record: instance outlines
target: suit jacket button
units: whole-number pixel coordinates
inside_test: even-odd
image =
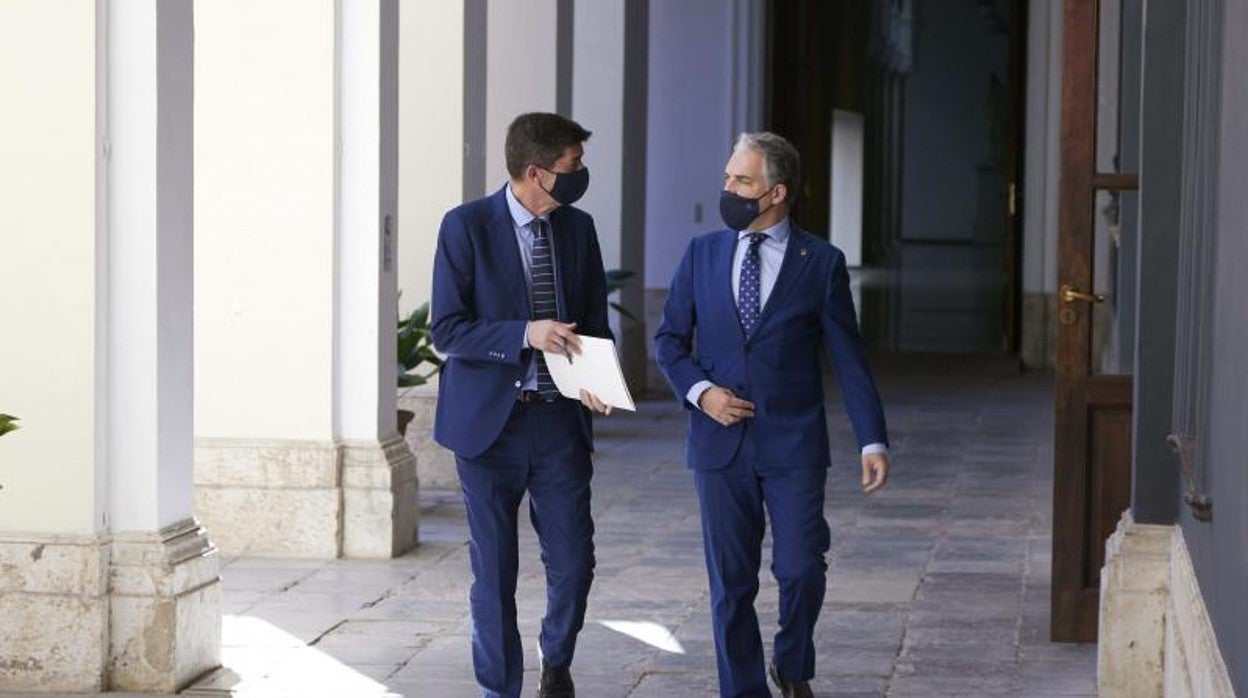
[[[522,386],[522,382],[521,381],[517,381],[513,384],[516,388],[520,388]]]

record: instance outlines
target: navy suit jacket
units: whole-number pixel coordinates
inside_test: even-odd
[[[461,456],[471,458],[481,454],[496,441],[515,405],[525,379],[532,351],[521,349],[530,313],[525,271],[505,193],[503,188],[493,195],[464,204],[448,212],[441,223],[433,273],[431,334],[435,347],[448,357],[441,371],[434,434],[435,441]],[[577,323],[578,334],[610,338],[603,264],[592,217],[578,209],[563,205],[549,214],[558,280],[559,321]],[[592,422],[588,410],[581,407],[581,432],[568,437],[582,439],[585,446],[592,449]]]
[[[657,361],[681,403],[691,409],[687,446],[688,466],[698,471],[726,467],[737,453],[748,422],[760,457],[770,466],[780,468],[829,467],[830,459],[823,391],[821,351],[826,345],[860,446],[888,442],[883,411],[860,338],[850,292],[844,255],[836,247],[793,226],[779,274],[753,334],[747,339],[740,324],[731,282],[732,265],[739,234],[729,229],[701,236],[691,241],[675,275],[655,338]],[[756,404],[756,417],[726,428],[686,401],[687,392],[701,380],[709,380]]]

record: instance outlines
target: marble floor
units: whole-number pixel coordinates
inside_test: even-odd
[[[860,493],[852,437],[835,400],[830,418],[836,464],[828,486],[826,514],[832,527],[829,587],[817,634],[818,663],[816,696],[1095,696],[1095,647],[1048,643],[1051,481],[1052,385],[1045,375],[1019,376],[972,361],[937,356],[920,366],[913,360],[881,362],[881,384],[893,437],[893,475],[888,489],[867,499]],[[466,533],[462,508],[455,491],[424,491],[421,547],[401,559],[382,561],[227,560],[222,572],[226,593],[224,666],[183,694],[193,696],[478,697],[470,664]],[[619,414],[601,423],[594,484],[599,567],[573,669],[580,697],[645,698],[716,695],[716,680],[696,499],[681,459],[684,411],[671,401],[643,402],[637,414]],[[535,694],[536,634],[545,599],[535,535],[524,525],[518,607],[528,651],[525,695]],[[765,561],[758,607],[767,639],[776,615],[776,588]]]

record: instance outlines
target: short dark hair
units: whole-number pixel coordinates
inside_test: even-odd
[[[536,112],[519,115],[509,126],[505,143],[505,156],[508,173],[514,179],[520,178],[526,166],[533,164],[548,169],[556,163],[566,148],[578,145],[589,139],[592,134],[575,121],[557,114]]]

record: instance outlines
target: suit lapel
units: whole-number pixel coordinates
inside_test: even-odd
[[[503,278],[499,281],[505,285],[505,291],[511,296],[514,309],[519,317],[527,318],[531,315],[529,305],[529,296],[525,270],[515,230],[515,226],[507,206],[504,190],[500,190],[495,196],[493,220],[489,223],[489,231],[500,253],[499,258]]]
[[[783,260],[773,289],[761,311],[754,335],[758,333],[771,316],[775,314],[775,308],[783,304],[788,294],[797,283],[806,269],[808,260],[812,257],[808,244],[796,226],[791,224],[790,235]]]

